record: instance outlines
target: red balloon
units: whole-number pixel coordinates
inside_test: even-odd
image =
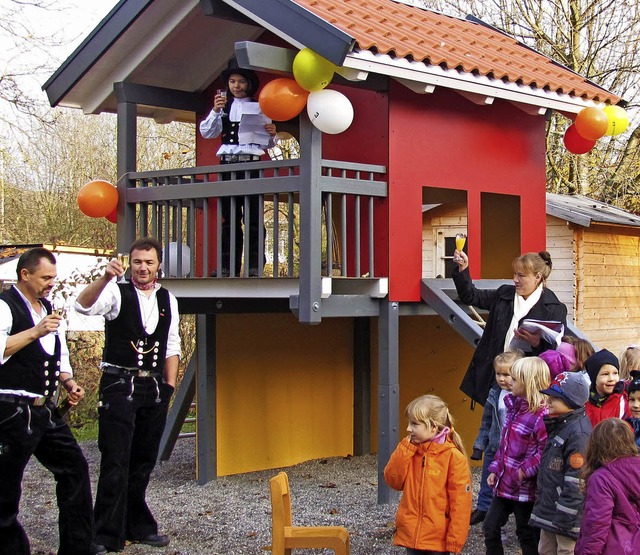
[[[117,222],[117,208],[116,208],[106,216],[104,217],[110,222],[116,224]]]
[[[284,78],[279,78],[269,82],[264,86],[259,95],[259,102],[261,110],[266,116],[275,121],[287,121],[297,116],[304,108],[306,104],[309,92],[301,87],[294,79]]]
[[[109,214],[116,208],[118,201],[118,193],[117,188],[107,181],[99,180],[95,180],[89,182],[82,186],[78,193],[77,198],[78,205],[81,211],[87,216],[96,218],[105,217]]]
[[[596,140],[605,135],[609,124],[609,120],[605,112],[598,108],[592,107],[588,107],[581,110],[577,115],[575,121],[576,130],[580,136],[588,140]]]
[[[591,150],[596,145],[596,140],[590,140],[583,137],[577,132],[575,123],[566,130],[563,140],[564,144],[568,151],[574,154],[584,154]]]

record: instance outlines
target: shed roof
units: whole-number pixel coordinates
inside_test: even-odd
[[[257,40],[268,30],[295,48],[309,47],[341,66],[340,73],[349,80],[362,80],[373,74],[391,77],[419,93],[432,92],[437,87],[451,88],[466,95],[476,95],[474,101],[488,105],[496,98],[514,102],[540,115],[548,108],[576,113],[585,106],[603,102],[618,103],[621,98],[478,20],[462,19],[389,0],[182,0],[121,0],[43,86],[51,104],[81,108],[87,113],[114,112],[117,104],[114,83],[125,82],[185,93],[179,105],[163,104],[163,99],[139,107],[138,114],[162,121],[176,119],[193,120],[193,107],[198,105],[196,95],[205,90],[220,74],[238,43]]]
[[[584,227],[589,227],[594,224],[617,225],[635,227],[640,227],[640,217],[624,210],[608,204],[580,195],[563,195],[551,193],[546,193],[546,200],[547,214],[551,215]]]

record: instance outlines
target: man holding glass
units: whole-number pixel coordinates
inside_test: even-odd
[[[2,480],[0,491],[0,555],[30,555],[30,543],[18,519],[23,471],[32,455],[54,475],[57,484],[56,494],[59,511],[59,555],[83,555],[105,553],[93,544],[93,525],[91,489],[87,462],[68,425],[56,410],[53,398],[61,383],[67,390],[70,404],[75,405],[84,397],[84,391],[74,380],[64,333],[59,327],[62,316],[52,313],[51,303],[47,300],[56,279],[56,258],[46,248],[34,248],[23,253],[18,260],[16,285],[0,294],[0,421],[0,476]]]
[[[159,445],[165,424],[169,402],[175,388],[180,350],[178,305],[174,296],[156,282],[162,258],[162,247],[156,239],[148,237],[132,243],[129,259],[131,274],[130,282],[113,281],[124,274],[125,268],[118,258],[109,261],[104,273],[82,291],[76,302],[76,311],[88,315],[102,315],[105,319],[105,345],[101,367],[103,373],[99,388],[99,431],[98,444],[101,454],[101,466],[94,512],[96,524],[96,542],[110,551],[123,551],[126,540],[161,548],[169,544],[169,537],[158,533],[157,523],[146,502],[146,491],[157,457]]]

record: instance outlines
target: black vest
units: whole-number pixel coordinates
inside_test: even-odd
[[[156,300],[159,313],[158,324],[152,334],[146,334],[136,290],[131,283],[118,284],[121,295],[121,306],[119,314],[115,319],[105,321],[105,345],[103,353],[103,362],[118,366],[150,371],[161,374],[164,370],[168,337],[171,320],[171,313],[169,292],[162,287],[156,291]]]
[[[25,390],[29,392],[50,397],[56,392],[59,383],[60,365],[60,352],[61,348],[60,339],[56,335],[54,352],[51,356],[43,349],[39,339],[33,341],[12,355],[6,363],[0,365],[0,389]],[[0,293],[0,299],[6,302],[11,311],[13,321],[10,336],[31,328],[35,325],[29,309],[20,293],[13,287],[7,291]],[[51,305],[47,299],[40,299],[47,313],[51,314]]]
[[[238,131],[240,122],[231,122],[228,115],[222,116],[222,123],[221,144],[228,144],[237,145],[239,144]],[[227,115],[229,114],[233,98],[227,102],[224,109]],[[252,103],[256,101],[251,98]]]

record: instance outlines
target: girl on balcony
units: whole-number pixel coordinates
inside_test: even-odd
[[[265,153],[264,148],[272,145],[276,132],[276,126],[261,113],[258,102],[253,98],[259,87],[259,80],[256,73],[251,70],[239,68],[235,59],[230,59],[227,69],[220,75],[226,85],[226,89],[219,90],[215,96],[213,108],[207,117],[199,125],[201,135],[206,139],[215,138],[221,135],[221,145],[217,152],[221,164],[229,164],[259,161]],[[230,268],[231,236],[231,198],[226,196],[221,199],[222,211],[222,268],[213,272],[212,276],[240,276],[243,247],[243,234],[242,223],[247,223],[244,211],[244,196],[237,196],[235,200],[235,220],[234,269]],[[249,276],[258,277],[264,265],[264,259],[259,263],[259,199],[257,195],[250,195],[249,200],[248,226],[249,260],[244,262],[249,265]],[[258,178],[259,172],[254,170],[247,172],[235,172],[235,179]],[[264,131],[247,123],[249,119],[263,123]],[[223,173],[220,177],[224,180],[231,180],[231,173]]]

